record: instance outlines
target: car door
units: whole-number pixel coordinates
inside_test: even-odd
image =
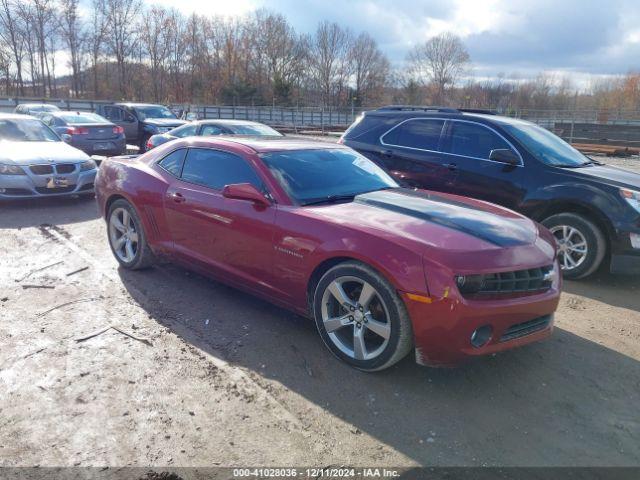
[[[401,184],[406,186],[430,189],[440,191],[449,191],[452,187],[452,173],[449,169],[440,151],[441,138],[445,123],[444,119],[424,118],[413,118],[402,122],[381,136],[380,142],[382,150],[380,156],[387,171]]]
[[[522,159],[515,147],[494,129],[486,125],[472,121],[460,120],[448,120],[446,127],[442,148],[448,163],[455,173],[452,191],[458,194],[480,199],[505,206],[512,209],[517,209],[523,198],[525,193],[523,182],[524,171]],[[497,149],[509,149],[516,153],[520,160],[520,165],[512,165],[498,162],[489,159],[491,151]]]
[[[168,186],[164,202],[167,223],[172,236],[175,251],[181,257],[195,262],[226,279],[257,291],[273,295],[272,267],[275,206],[263,207],[248,201],[225,198],[221,193],[226,184],[249,183],[264,191],[264,184],[252,166],[240,156],[223,151],[205,148],[191,148],[186,155],[180,176]]]

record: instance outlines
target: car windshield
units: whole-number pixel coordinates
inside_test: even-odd
[[[252,124],[241,124],[237,125],[225,125],[233,134],[242,135],[269,136],[282,136],[282,134],[270,127],[266,125]]]
[[[162,106],[147,106],[143,107],[135,107],[134,109],[140,121],[149,118],[155,118],[178,119],[172,111],[166,107]]]
[[[0,140],[27,142],[56,142],[61,139],[48,127],[38,120],[23,119],[0,119]]]
[[[261,157],[270,170],[290,196],[301,205],[328,202],[337,199],[349,199],[356,195],[367,192],[391,188],[397,188],[398,184],[373,162],[354,151],[345,149],[322,149],[318,150],[297,150],[263,153]]]
[[[592,163],[590,159],[585,156],[566,142],[551,132],[541,127],[531,124],[523,123],[503,125],[503,127],[506,131],[516,138],[530,153],[544,163],[548,165],[563,167],[580,167]]]
[[[99,115],[91,113],[85,113],[80,112],[76,113],[64,114],[59,115],[66,123],[75,124],[80,124],[103,123],[110,123],[109,121]]]

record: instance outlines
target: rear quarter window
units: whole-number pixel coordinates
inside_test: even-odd
[[[186,149],[178,149],[169,154],[159,161],[158,163],[162,168],[176,177],[179,178],[183,169],[184,161],[186,153]]]

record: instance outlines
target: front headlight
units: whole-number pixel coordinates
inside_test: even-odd
[[[92,160],[91,159],[82,162],[80,167],[80,171],[86,171],[96,169],[97,167],[96,163]]]
[[[629,189],[621,188],[620,193],[627,203],[638,212],[640,213],[640,192],[634,191]]]
[[[26,175],[26,174],[22,168],[16,165],[14,165],[0,164],[0,175]]]

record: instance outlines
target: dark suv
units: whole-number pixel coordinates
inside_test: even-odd
[[[604,165],[585,156],[551,132],[530,122],[494,115],[488,112],[432,107],[391,106],[364,113],[345,133],[340,141],[375,161],[404,185],[473,197],[508,207],[544,224],[556,236],[561,266],[566,278],[578,279],[593,274],[607,257],[613,273],[640,273],[640,175],[624,170]]]
[[[141,152],[145,152],[147,141],[151,136],[158,134],[165,133],[179,126],[184,125],[186,121],[178,119],[170,109],[162,105],[129,103],[118,103],[120,104],[99,105],[95,112],[124,129],[127,141],[135,144],[139,146]]]

